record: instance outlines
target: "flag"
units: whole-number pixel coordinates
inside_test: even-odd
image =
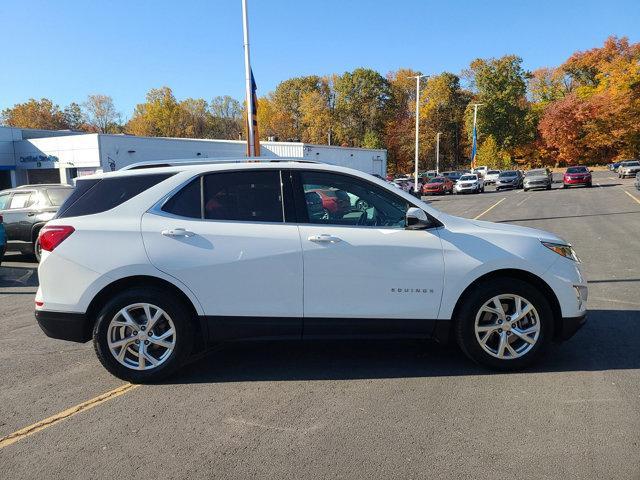
[[[252,104],[252,118],[247,120],[252,122],[253,128],[253,138],[254,152],[248,152],[248,156],[260,156],[260,148],[258,128],[257,113],[258,104],[257,99],[257,87],[252,70],[251,68],[251,88],[252,94],[251,98]],[[249,145],[247,148],[249,149]]]
[[[475,125],[474,124],[472,135],[472,143],[471,164],[471,168],[472,170],[476,168],[476,164],[477,144],[477,134]]]

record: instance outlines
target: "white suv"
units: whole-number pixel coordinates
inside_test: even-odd
[[[448,215],[375,177],[350,169],[320,164],[289,161],[272,163],[223,163],[128,170],[83,177],[57,215],[41,231],[42,260],[39,267],[40,286],[36,298],[36,318],[47,336],[84,343],[92,338],[100,361],[114,375],[133,382],[157,381],[174,371],[194,352],[223,341],[245,339],[306,339],[347,337],[455,339],[468,357],[490,367],[507,370],[523,368],[540,356],[549,341],[569,338],[584,322],[588,287],[572,247],[553,234],[529,228],[464,219]]]

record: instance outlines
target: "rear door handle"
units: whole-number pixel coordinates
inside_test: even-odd
[[[328,234],[321,234],[319,235],[309,236],[307,240],[318,243],[336,243],[341,241],[341,239],[337,237],[332,236]]]
[[[195,235],[195,233],[180,227],[178,228],[163,230],[161,233],[162,235],[170,237],[190,237]]]

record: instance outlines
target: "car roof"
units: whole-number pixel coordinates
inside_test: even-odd
[[[26,190],[52,189],[56,188],[65,189],[73,189],[74,187],[70,185],[66,184],[30,184],[26,185],[23,185],[8,189],[0,191],[0,194],[5,194],[14,192],[18,192]]]
[[[138,169],[124,169],[111,172],[98,173],[77,178],[77,181],[96,179],[156,174],[173,174],[185,172],[189,172],[195,175],[209,172],[222,171],[232,171],[255,169],[307,169],[331,171],[346,173],[370,175],[365,172],[349,168],[323,163],[307,161],[296,159],[277,159],[267,158],[263,160],[251,161],[246,158],[231,158],[218,161],[203,162],[198,159],[193,163],[186,162],[181,164],[174,160],[159,162],[164,164],[176,162],[174,165],[157,167],[146,166]],[[371,175],[373,178],[380,179]]]

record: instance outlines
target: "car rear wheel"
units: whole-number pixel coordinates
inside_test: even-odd
[[[98,315],[93,332],[94,348],[101,363],[108,371],[117,377],[133,383],[156,382],[169,376],[187,360],[192,348],[193,338],[189,311],[182,303],[163,290],[151,288],[134,288],[118,294],[105,304]]]
[[[39,263],[41,259],[42,248],[41,247],[40,242],[38,237],[34,240],[33,247],[33,253],[35,260]]]
[[[521,369],[532,364],[541,356],[553,335],[553,314],[550,306],[543,293],[529,283],[513,278],[505,278],[481,284],[466,299],[456,314],[455,323],[456,338],[460,347],[467,356],[478,363],[495,369],[508,371]]]

